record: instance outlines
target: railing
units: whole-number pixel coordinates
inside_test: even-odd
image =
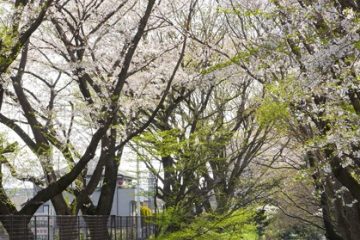
[[[0,239],[3,240],[88,240],[105,240],[109,239],[114,240],[143,240],[148,239],[156,233],[155,217],[114,216],[31,216],[33,217],[25,216],[10,215],[4,216],[3,214],[0,218]]]

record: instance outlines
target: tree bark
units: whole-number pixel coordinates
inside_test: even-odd
[[[30,225],[29,225],[31,217],[24,216],[8,215],[6,216],[1,216],[0,218],[2,223],[8,234],[9,238],[9,240],[33,240],[34,236],[32,231]]]
[[[333,224],[332,225],[331,213],[328,204],[328,200],[325,192],[324,191],[321,195],[321,200],[322,213],[325,230],[325,235],[328,240],[343,240],[343,238],[335,232],[335,228]]]

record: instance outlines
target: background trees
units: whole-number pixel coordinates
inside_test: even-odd
[[[16,178],[36,184],[41,190],[19,210],[13,207],[10,199],[3,191],[3,214],[32,215],[43,202],[51,199],[57,214],[63,215],[78,214],[80,210],[85,214],[106,215],[110,213],[119,165],[123,147],[130,139],[143,131],[151,122],[165,98],[172,84],[176,80],[186,46],[186,39],[163,19],[176,11],[183,13],[178,20],[179,24],[190,25],[192,10],[196,2],[178,6],[174,4],[154,7],[155,1],[142,2],[82,1],[73,2],[59,1],[53,6],[47,19],[26,45],[18,62],[9,78],[5,78],[12,87],[7,89],[3,111],[0,121],[17,135],[20,142],[26,144],[23,153],[37,160],[32,162],[34,171],[12,174]],[[93,203],[89,198],[103,175],[104,181],[99,202]],[[73,195],[73,202],[68,202],[62,194],[64,190]],[[88,183],[85,178],[88,172],[93,175]],[[7,161],[6,166],[12,170],[14,163]],[[166,62],[170,56],[178,60]],[[73,224],[69,222],[64,228],[69,228]],[[109,8],[115,3],[117,8]],[[157,67],[165,63],[164,68]],[[144,115],[144,110],[151,115]],[[141,123],[133,121],[142,119]],[[152,51],[143,51],[147,48]]]
[[[302,1],[274,1],[273,3],[261,4],[255,7],[250,5],[245,9],[238,5],[232,4],[229,16],[236,16],[231,19],[239,19],[246,23],[246,11],[250,12],[250,21],[256,23],[255,34],[259,36],[251,45],[253,54],[245,61],[257,66],[265,81],[265,100],[259,109],[269,109],[273,112],[282,112],[275,119],[283,123],[293,140],[298,141],[303,149],[303,154],[307,167],[312,170],[308,177],[313,179],[322,208],[322,215],[324,219],[324,225],[329,239],[357,239],[358,213],[357,200],[357,167],[354,159],[348,156],[352,156],[357,139],[355,123],[357,118],[356,107],[357,98],[355,93],[357,89],[355,80],[357,72],[356,64],[358,31],[354,23],[356,17],[357,5],[353,2],[337,2],[325,1],[321,3],[313,3]],[[345,191],[342,196],[340,189]]]
[[[97,106],[84,113],[81,118],[93,118],[88,145],[82,145],[81,150],[72,144],[71,134],[76,120],[74,105],[72,101],[78,100],[75,94],[77,90],[73,83],[73,67],[59,58],[64,56],[51,52],[57,43],[42,37],[40,31],[38,36],[41,40],[38,45],[27,44],[19,61],[19,67],[15,69],[14,74],[11,78],[11,83],[15,92],[9,90],[7,94],[10,104],[19,108],[23,115],[20,119],[12,119],[2,113],[1,122],[16,133],[38,159],[46,181],[42,183],[38,181],[33,182],[43,188],[19,210],[15,209],[4,193],[3,198],[7,200],[1,202],[3,210],[2,214],[19,214],[32,215],[43,202],[51,199],[58,214],[68,215],[73,212],[61,193],[73,182],[77,188],[73,191],[79,190],[86,179],[77,176],[86,168],[88,162],[93,159],[96,152],[98,143],[102,140],[102,146],[107,149],[115,143],[114,130],[110,131],[109,136],[104,138],[108,129],[116,123],[116,117],[119,111],[119,99],[128,75],[130,65],[137,47],[146,28],[148,20],[152,12],[155,1],[150,1],[141,10],[141,15],[135,20],[134,27],[135,34],[129,37],[129,43],[124,48],[119,71],[105,89],[108,99],[101,99]],[[59,176],[59,165],[56,172],[54,166],[54,154],[57,151],[67,163],[69,168],[65,175]],[[28,51],[34,51],[34,56],[38,58],[28,65]],[[39,91],[41,87],[45,88],[49,95],[39,95],[34,91]],[[63,93],[68,96],[69,102],[64,103],[63,99],[57,98]],[[80,79],[80,91],[85,89],[87,83]],[[65,9],[66,2],[58,2],[57,8]],[[31,128],[31,134],[27,133],[22,127],[27,125]],[[79,56],[86,50],[77,48],[75,53]],[[112,164],[118,162],[113,157],[105,159]],[[93,1],[88,6],[92,12],[91,5],[95,4],[97,8],[101,6]],[[27,76],[30,80],[29,85],[25,85],[24,80]],[[68,119],[59,114],[69,113],[69,107],[70,111]],[[57,27],[60,37],[67,38]],[[92,14],[83,15],[79,14],[79,18],[88,17]],[[34,82],[41,83],[34,90]],[[112,200],[110,189],[106,191]],[[81,3],[76,3],[75,6],[82,7]],[[78,26],[76,31],[80,31],[82,26]],[[89,96],[85,95],[86,100],[90,101]],[[71,24],[67,21],[67,26],[71,28]],[[82,64],[75,59],[75,64]],[[115,185],[108,184],[108,189]],[[70,55],[75,54],[71,48]],[[75,66],[75,74],[79,71]],[[62,74],[68,76],[61,79]],[[106,205],[110,201],[102,201]],[[49,67],[38,69],[39,65],[43,67]],[[34,177],[27,177],[28,181]],[[69,18],[68,21],[77,21]],[[111,156],[108,152],[102,153]],[[46,36],[51,38],[51,33]],[[69,122],[64,125],[64,120]],[[117,171],[114,167],[116,178]],[[78,19],[85,23],[84,19]],[[14,107],[10,113],[14,113]],[[76,38],[71,41],[77,42]],[[41,43],[48,43],[42,46]],[[60,68],[58,64],[63,64]],[[76,114],[81,113],[77,110]]]
[[[226,20],[218,11],[208,13],[206,4],[198,8],[194,19],[198,20],[197,25],[188,31],[191,41],[188,46],[192,51],[187,53],[184,59],[184,65],[188,71],[200,72],[198,85],[191,88],[187,88],[180,86],[174,86],[166,101],[150,126],[148,131],[136,138],[133,148],[144,161],[147,167],[159,180],[157,194],[158,198],[163,200],[166,208],[180,220],[166,226],[168,231],[181,230],[184,222],[188,222],[206,212],[222,215],[230,214],[238,209],[250,206],[256,208],[257,204],[262,205],[267,201],[266,197],[278,183],[276,177],[272,178],[262,166],[273,164],[286,143],[286,139],[275,135],[271,129],[273,125],[259,125],[256,119],[256,112],[257,104],[263,93],[258,80],[248,76],[243,69],[231,66],[225,70],[225,64],[219,62],[226,53],[215,51],[211,45],[228,46],[229,39],[221,28]],[[211,66],[215,60],[217,64]],[[139,150],[140,146],[144,151]]]

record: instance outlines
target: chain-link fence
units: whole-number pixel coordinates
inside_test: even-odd
[[[83,240],[87,239],[96,240],[143,240],[148,239],[156,233],[155,217],[114,216],[31,216],[33,217],[25,216],[9,215],[7,216],[0,216],[0,240]]]

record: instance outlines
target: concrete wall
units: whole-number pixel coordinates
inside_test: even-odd
[[[133,216],[135,213],[135,209],[134,209],[136,197],[134,188],[123,188],[117,187],[114,194],[113,204],[112,206],[111,215],[124,216]],[[53,207],[51,201],[49,201],[44,204],[40,206],[35,215],[56,215]],[[100,195],[100,191],[96,190],[91,196],[91,198],[94,204],[97,205]],[[73,196],[65,192],[66,197],[72,202]]]
[[[131,216],[132,214],[132,204],[135,200],[135,189],[118,188],[115,190],[111,214],[111,215],[124,216]],[[100,195],[100,191],[96,191],[92,194],[91,198],[95,204],[96,203],[97,203],[99,199]]]

